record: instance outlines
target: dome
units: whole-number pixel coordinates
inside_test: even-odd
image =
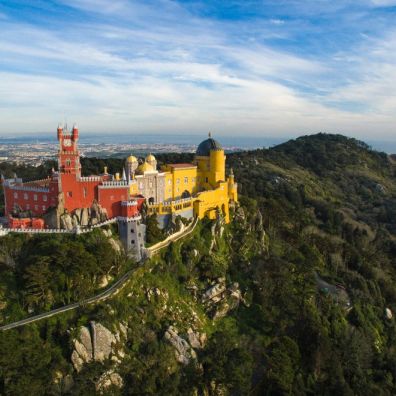
[[[137,158],[135,156],[131,155],[127,158],[126,162],[129,163],[138,162]]]
[[[150,172],[154,171],[154,170],[153,166],[146,162],[145,162],[138,166],[136,173],[143,174],[146,172]]]
[[[150,153],[146,158],[147,163],[149,161],[156,161],[156,160],[155,156]]]
[[[198,147],[196,153],[197,156],[209,156],[211,150],[222,150],[222,148],[219,142],[209,136],[209,138],[201,142]]]

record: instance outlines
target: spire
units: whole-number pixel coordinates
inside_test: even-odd
[[[209,130],[208,137],[211,138],[212,136],[212,135],[210,131]]]
[[[126,180],[126,175],[125,168],[123,168],[122,180],[126,181],[124,180]]]

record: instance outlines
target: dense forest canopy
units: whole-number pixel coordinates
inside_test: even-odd
[[[396,332],[394,315],[396,311],[396,161],[385,154],[374,151],[364,143],[339,135],[318,134],[299,138],[272,148],[229,154],[227,158],[228,169],[233,168],[240,194],[240,207],[234,208],[232,224],[223,227],[208,221],[200,222],[192,237],[172,245],[163,254],[140,267],[127,290],[105,304],[99,304],[18,329],[0,333],[0,393],[9,395],[32,394],[95,394],[95,384],[104,368],[112,367],[110,362],[88,364],[78,375],[70,364],[71,344],[69,333],[92,320],[99,321],[110,328],[119,322],[128,323],[129,331],[124,347],[126,356],[117,368],[124,381],[124,387],[108,389],[108,394],[155,395],[392,395],[396,393]],[[72,301],[96,291],[102,275],[109,275],[114,279],[135,264],[116,254],[109,240],[100,231],[89,236],[55,238],[10,236],[0,239],[0,318],[4,323]],[[197,364],[182,365],[176,362],[174,350],[164,339],[171,324],[186,332],[192,324],[208,336],[204,348],[197,350]],[[232,307],[229,300],[227,315],[221,316],[219,306],[208,306],[203,297],[208,289],[222,282],[234,293],[241,292],[240,304]],[[83,167],[87,173],[100,173],[105,165],[111,172],[120,171],[122,160],[84,158]],[[19,169],[18,174],[34,179],[53,166]],[[190,155],[157,155],[159,162],[192,160]],[[55,378],[70,375],[73,379],[69,387],[61,387]],[[161,290],[157,297],[148,297],[148,290]],[[0,163],[1,171],[12,172],[14,168]]]

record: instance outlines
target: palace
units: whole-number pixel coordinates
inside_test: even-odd
[[[3,179],[5,202],[5,212],[11,228],[66,228],[90,226],[112,218],[129,220],[139,218],[143,203],[147,203],[147,214],[156,214],[160,226],[165,227],[173,215],[191,218],[195,216],[202,218],[206,216],[214,220],[219,212],[224,216],[226,222],[229,222],[229,204],[237,201],[237,187],[232,171],[227,178],[225,172],[225,163],[226,157],[220,144],[210,136],[199,145],[193,163],[168,164],[158,169],[156,158],[151,154],[141,161],[132,155],[127,158],[122,172],[113,175],[108,173],[105,167],[103,174],[92,176],[82,176],[78,146],[79,132],[75,125],[70,132],[60,124],[56,132],[59,144],[58,159],[58,171],[53,170],[52,174],[47,179],[25,182],[21,178]]]

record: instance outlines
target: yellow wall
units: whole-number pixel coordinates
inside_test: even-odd
[[[216,210],[217,208],[222,212],[225,217],[226,224],[229,222],[229,207],[228,190],[228,186],[227,182],[222,182],[216,190],[205,191],[198,194],[197,199],[194,203],[194,211],[197,216],[202,219],[206,216],[212,219],[216,218]]]
[[[167,166],[166,168],[165,185],[166,183],[165,199],[171,199],[173,200],[180,199],[184,191],[188,191],[192,195],[197,192],[197,167],[175,168]]]
[[[209,157],[204,157],[196,156],[195,161],[196,167],[190,167],[180,168],[169,166],[164,166],[165,178],[165,202],[154,205],[150,205],[149,209],[150,213],[166,214],[171,213],[177,213],[193,206],[194,214],[201,219],[206,216],[215,220],[217,213],[217,209],[221,211],[225,217],[225,221],[229,223],[229,201],[238,201],[237,190],[237,186],[232,175],[226,179],[225,174],[225,162],[226,158],[223,150],[212,150]],[[183,191],[188,191],[193,198],[189,201],[180,202]],[[131,195],[138,193],[138,187],[137,183],[132,183],[130,190]]]

